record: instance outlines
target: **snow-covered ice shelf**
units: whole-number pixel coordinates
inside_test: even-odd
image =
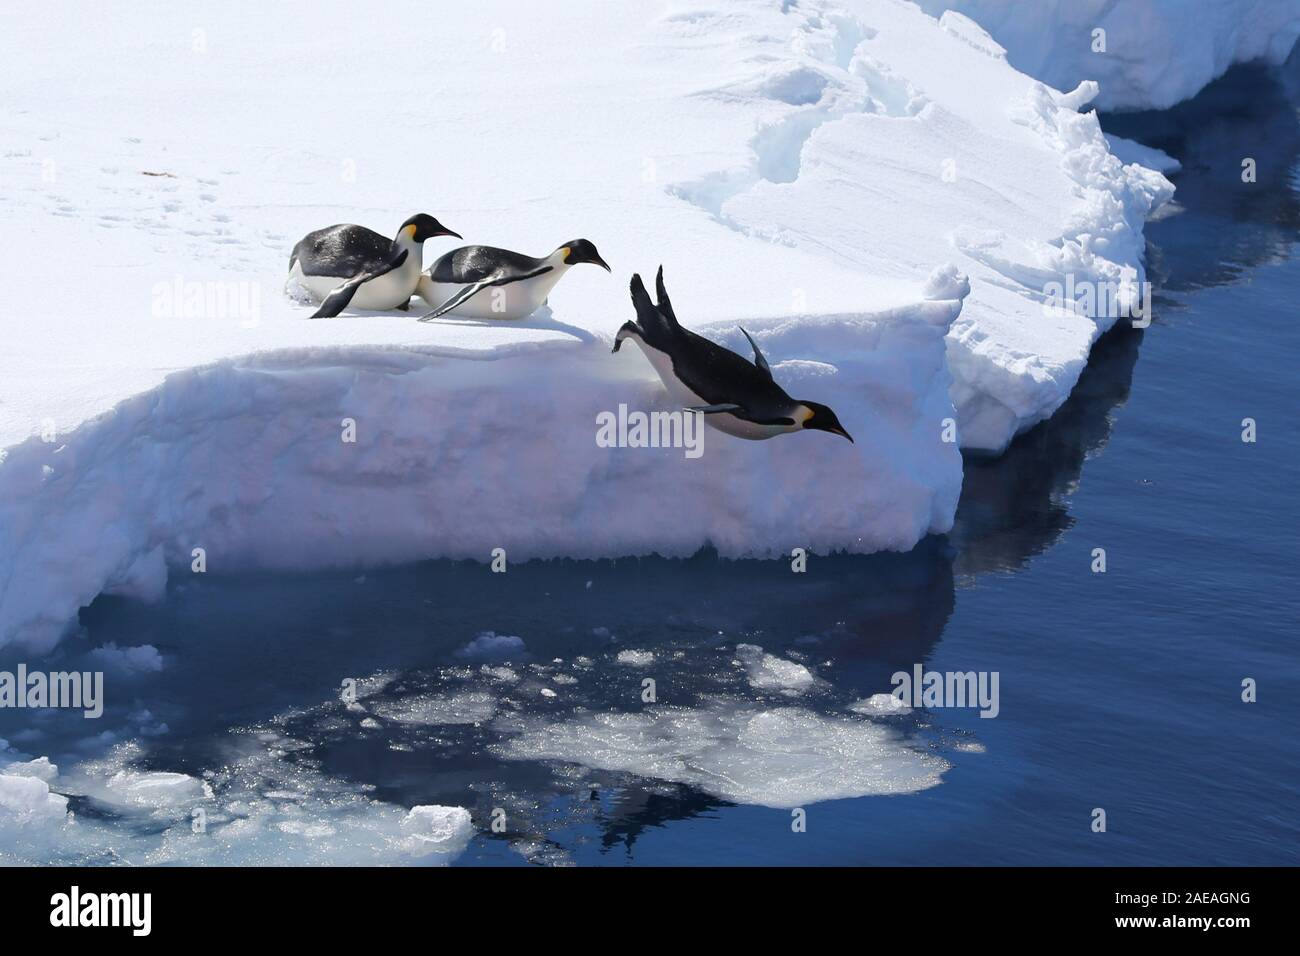
[[[1016,4],[1005,0],[918,0],[921,7],[936,16],[953,9],[979,22],[1005,49],[1012,65],[1060,89],[1069,89],[1086,80],[1095,80],[1102,86],[1097,104],[1104,109],[1164,109],[1191,97],[1235,63],[1259,61],[1275,64],[1284,62],[1300,36],[1300,5],[1291,0],[1038,0]]]
[[[682,2],[628,12],[595,2],[551,7],[505,2],[395,11],[382,43],[358,44],[354,7],[322,3],[310,32],[292,8],[237,12],[178,4],[146,12],[49,3],[8,25],[0,99],[8,122],[0,135],[0,251],[9,267],[0,358],[0,642],[48,648],[79,607],[106,589],[153,597],[199,546],[212,569],[351,565],[507,550],[512,558],[691,552],[709,541],[727,555],[903,548],[950,525],[960,485],[960,455],[941,434],[955,416],[963,445],[995,450],[1064,402],[1105,322],[1043,304],[1043,285],[1060,277],[1140,283],[1142,220],[1172,189],[1159,174],[1115,160],[1085,104],[1088,89],[1065,97],[1014,71],[979,27],[954,14],[939,22],[904,3],[751,0],[714,8]],[[616,271],[574,270],[534,319],[512,325],[454,320],[422,326],[409,314],[355,315],[317,323],[279,293],[291,244],[312,227],[352,220],[386,231],[424,210],[468,238],[541,254],[578,235],[592,239]],[[637,353],[608,355],[611,334],[630,314],[625,279],[663,263],[683,322],[741,350],[740,321],[756,336],[790,393],[834,406],[857,445],[810,433],[753,445],[708,432],[704,457],[595,445],[597,412],[667,406],[652,371]],[[341,442],[342,419],[356,420],[357,443]]]

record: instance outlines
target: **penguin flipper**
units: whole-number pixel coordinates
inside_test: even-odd
[[[711,414],[742,411],[743,406],[733,403],[720,403],[716,404],[699,406],[685,406],[685,410],[689,411],[698,412],[702,414]]]
[[[493,284],[498,279],[495,275],[463,287],[439,306],[419,317],[418,321],[426,322],[439,317],[451,311],[485,288]]]
[[[740,329],[747,339],[753,350],[754,354],[754,365],[770,379],[772,378],[772,373],[769,365],[752,336],[742,326]]]
[[[408,256],[408,251],[403,249],[398,251],[379,267],[356,275],[331,291],[311,318],[334,318],[346,308],[362,284],[386,274],[401,266]]]

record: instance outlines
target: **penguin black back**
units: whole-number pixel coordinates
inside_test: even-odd
[[[294,246],[290,260],[290,270],[296,260],[305,275],[351,277],[379,267],[390,257],[394,244],[392,239],[363,226],[352,224],[338,224],[310,232]]]
[[[637,313],[636,327],[646,344],[670,356],[675,376],[692,392],[709,403],[739,403],[766,417],[777,418],[793,401],[773,379],[764,362],[762,366],[752,363],[736,353],[680,326],[664,286],[661,266],[656,278],[658,306],[652,301],[639,275],[633,275],[630,286],[632,300]]]
[[[482,245],[471,245],[458,248],[443,255],[428,270],[430,276],[435,282],[469,284],[502,274],[521,277],[535,273],[546,264],[544,259],[539,259],[508,250]]]

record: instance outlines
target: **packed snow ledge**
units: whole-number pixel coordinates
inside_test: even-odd
[[[1013,66],[1059,89],[1071,89],[1087,79],[1101,83],[1098,105],[1105,110],[1164,109],[1190,98],[1234,64],[1255,61],[1278,65],[1286,60],[1300,36],[1300,5],[1291,0],[1035,0],[1015,3],[1007,0],[918,0],[922,8],[938,17],[948,10],[958,11],[982,25],[1005,49]]]
[[[356,63],[349,6],[324,4],[309,37],[292,11],[269,7],[256,17],[183,5],[135,13],[52,3],[12,26],[0,160],[5,175],[3,253],[14,277],[0,323],[0,642],[50,648],[80,606],[107,590],[154,598],[201,547],[208,570],[345,566],[443,556],[485,558],[498,546],[511,558],[689,553],[710,542],[728,556],[904,548],[951,525],[962,473],[950,419],[963,446],[994,451],[1059,407],[1075,384],[1093,341],[1114,320],[1050,298],[1052,283],[1111,283],[1129,304],[1143,279],[1141,224],[1173,189],[1159,173],[1115,159],[1086,105],[1093,87],[1061,95],[1010,68],[998,44],[960,14],[937,21],[908,4],[755,1],[714,8],[672,3],[634,18],[606,4],[486,4],[437,12],[412,3],[373,71],[341,71],[319,109],[320,63]],[[289,247],[310,228],[345,220],[387,231],[424,210],[468,238],[540,255],[579,235],[594,240],[616,274],[578,268],[554,290],[548,308],[523,323],[415,322],[413,313],[354,314],[312,323],[309,308],[280,296]],[[599,447],[598,413],[670,408],[648,364],[633,349],[609,355],[611,335],[630,315],[626,277],[664,265],[682,322],[743,352],[739,322],[753,332],[790,394],[831,404],[858,443],[815,432],[750,444],[707,430],[700,458],[672,449]],[[45,55],[48,36],[63,37],[57,62]]]

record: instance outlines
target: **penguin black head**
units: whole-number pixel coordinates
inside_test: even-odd
[[[807,409],[809,413],[801,422],[801,428],[811,430],[823,430],[843,437],[853,443],[853,439],[843,427],[832,409],[825,405],[809,401],[803,401],[798,404]]]
[[[430,239],[441,236],[463,237],[459,234],[442,226],[434,217],[422,213],[411,217],[403,223],[398,232],[400,237],[406,230],[411,229],[411,240],[417,243],[421,243]]]
[[[563,252],[563,260],[566,265],[573,265],[583,263],[591,263],[600,266],[608,271],[612,272],[608,264],[602,259],[593,243],[585,239],[578,239],[565,243],[560,247]]]

